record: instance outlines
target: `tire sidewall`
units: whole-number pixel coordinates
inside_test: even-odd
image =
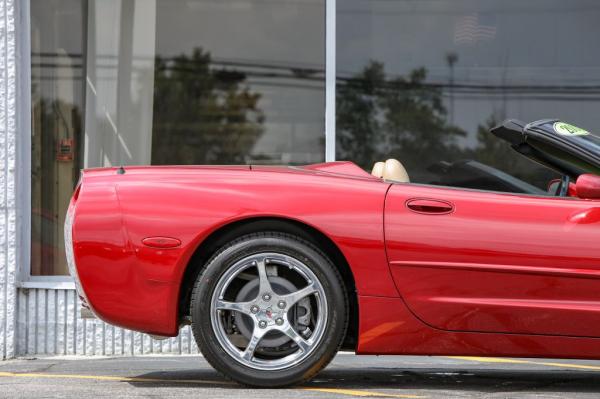
[[[191,305],[192,327],[197,344],[207,360],[219,371],[238,382],[253,386],[270,387],[290,385],[310,378],[325,366],[335,354],[341,344],[345,332],[347,320],[347,300],[339,274],[329,259],[317,249],[308,243],[295,237],[280,233],[261,233],[243,237],[235,241],[216,254],[208,263],[200,275],[194,288]],[[238,261],[250,255],[265,252],[271,252],[284,254],[299,260],[311,269],[323,287],[327,301],[327,318],[326,327],[320,340],[310,354],[299,363],[291,367],[280,370],[256,370],[242,364],[233,358],[222,348],[215,335],[210,318],[212,297],[217,283],[226,271]]]

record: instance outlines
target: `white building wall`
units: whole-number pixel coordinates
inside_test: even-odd
[[[156,340],[147,335],[109,325],[97,319],[82,319],[80,313],[80,303],[74,290],[46,289],[22,289],[18,291],[17,303],[16,346],[15,350],[16,356],[43,355],[95,355],[108,356],[154,354],[166,353],[173,354],[188,354],[199,353],[189,326],[183,327],[178,337],[162,340]]]
[[[0,0],[0,358],[4,359],[14,357],[15,327],[15,315],[17,266],[16,251],[17,247],[16,186],[16,147],[17,139],[16,116],[16,56],[15,13],[15,0]]]

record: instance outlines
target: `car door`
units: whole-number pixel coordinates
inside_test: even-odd
[[[426,324],[442,330],[600,337],[600,201],[583,200],[571,198],[542,197],[410,184],[393,184],[388,192],[385,203],[385,236],[388,259],[395,284],[411,311]]]

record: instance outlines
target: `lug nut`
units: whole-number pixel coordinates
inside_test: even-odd
[[[276,324],[280,326],[283,325],[284,321],[283,318],[277,318],[276,320]]]
[[[258,313],[259,309],[259,307],[255,305],[253,305],[250,310],[252,311],[250,312],[254,314]]]
[[[282,300],[278,302],[278,306],[280,309],[284,309],[286,306],[286,302]]]
[[[271,295],[267,293],[268,294],[264,294],[262,298],[264,299],[262,300],[269,301],[271,299]]]
[[[261,321],[258,323],[259,327],[263,329],[266,328],[267,324],[267,322],[263,320],[264,321]]]

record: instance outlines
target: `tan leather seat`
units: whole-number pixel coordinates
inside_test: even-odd
[[[404,167],[398,160],[394,159],[389,159],[384,163],[383,175],[383,179],[388,180],[405,183],[409,183],[410,181],[407,171]]]
[[[373,176],[387,180],[391,180],[399,182],[408,183],[410,182],[410,180],[406,170],[403,166],[398,160],[394,159],[389,159],[384,162],[376,162],[373,167],[371,173]]]
[[[376,177],[381,178],[383,177],[383,173],[385,164],[384,162],[376,162],[373,167],[371,173],[372,175]]]

